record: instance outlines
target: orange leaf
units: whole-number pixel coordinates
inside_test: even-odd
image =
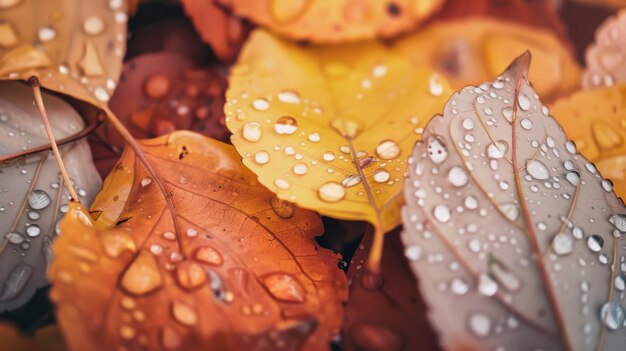
[[[316,245],[313,237],[323,231],[320,218],[312,212],[299,209],[278,199],[256,181],[255,175],[244,167],[234,148],[217,141],[189,132],[176,132],[170,135],[140,142],[148,158],[162,180],[176,207],[169,210],[154,181],[142,167],[137,167],[136,155],[127,148],[117,167],[109,177],[91,210],[95,223],[81,207],[73,205],[61,225],[62,235],[55,246],[56,259],[50,271],[53,288],[51,295],[57,306],[57,318],[66,338],[70,350],[113,350],[123,347],[129,350],[147,349],[222,350],[252,349],[257,350],[292,349],[303,343],[308,351],[325,349],[338,331],[342,316],[342,302],[347,294],[345,277],[337,266],[339,257]],[[133,188],[124,187],[129,179]]]
[[[318,43],[336,43],[361,39],[380,37],[385,38],[393,37],[400,33],[416,27],[441,7],[443,0],[402,0],[390,1],[368,0],[349,0],[345,1],[327,0],[225,0],[231,6],[234,12],[278,33],[297,40],[308,40]]]
[[[552,112],[562,126],[569,138],[573,140],[580,151],[593,162],[602,174],[614,182],[615,191],[622,199],[626,198],[626,85],[621,84],[611,87],[607,87],[586,91],[580,91],[569,97],[558,100],[551,106]]]
[[[64,351],[65,349],[59,329],[56,325],[51,325],[37,330],[33,336],[27,336],[20,333],[17,329],[10,325],[6,324],[0,324],[0,351]]]

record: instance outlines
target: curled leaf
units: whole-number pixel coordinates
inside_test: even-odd
[[[261,182],[281,198],[315,210],[322,214],[343,219],[367,221],[387,231],[399,224],[402,182],[406,168],[404,157],[421,134],[421,128],[432,115],[443,106],[448,84],[428,68],[413,66],[404,56],[393,49],[373,42],[340,47],[317,47],[303,48],[275,37],[263,31],[253,33],[230,77],[225,109],[227,125],[233,134],[231,140],[243,157],[243,162],[258,175]]]
[[[576,93],[569,97],[558,100],[551,107],[552,113],[562,126],[569,138],[575,142],[579,151],[592,161],[601,173],[613,182],[614,190],[622,199],[626,198],[626,121],[624,120],[626,103],[626,86],[621,84],[610,87],[602,87],[591,90],[584,90]]]
[[[466,86],[479,84],[502,72],[512,60],[526,50],[530,50],[534,54],[535,64],[531,67],[530,76],[538,93],[547,98],[551,98],[568,93],[576,89],[580,83],[580,69],[569,49],[555,34],[548,30],[526,26],[494,19],[478,17],[433,23],[416,34],[407,38],[397,47],[416,65],[428,65],[438,68],[457,90]]]
[[[336,43],[361,39],[370,39],[378,37],[387,38],[395,36],[400,33],[416,27],[440,8],[444,0],[402,0],[390,1],[368,0],[348,0],[344,1],[326,0],[226,0],[225,3],[230,6],[235,13],[263,26],[269,27],[272,31],[296,40],[308,40],[318,43]]]
[[[595,42],[589,45],[585,53],[586,69],[583,76],[582,83],[583,87],[590,88],[601,86],[611,86],[617,83],[621,83],[626,82],[626,48],[624,45],[626,38],[626,10],[622,10],[618,14],[607,19],[596,31]]]
[[[50,271],[53,288],[51,295],[57,306],[57,318],[71,350],[151,349],[218,350],[256,350],[293,349],[304,345],[304,350],[318,350],[326,348],[331,338],[337,334],[342,316],[342,303],[346,294],[345,275],[337,268],[338,256],[316,245],[313,237],[323,230],[320,219],[315,213],[299,209],[278,199],[256,181],[255,175],[244,167],[233,147],[191,132],[176,132],[170,135],[140,142],[148,158],[160,177],[176,208],[171,212],[150,175],[141,167],[137,167],[136,155],[128,148],[90,210],[95,223],[81,206],[72,205],[61,226],[62,235],[55,246],[57,257]],[[132,188],[124,187],[130,179]]]
[[[0,166],[0,312],[14,309],[24,304],[34,295],[36,290],[48,284],[46,273],[52,257],[52,243],[57,235],[55,228],[58,220],[67,210],[66,203],[70,198],[52,153],[46,150],[49,140],[43,128],[37,107],[33,103],[33,93],[30,87],[20,82],[0,81],[0,156],[2,160]],[[43,97],[48,113],[48,117],[55,136],[59,140],[71,140],[60,147],[60,152],[76,191],[81,201],[91,203],[102,183],[92,161],[89,146],[84,138],[72,142],[71,138],[85,130],[85,123],[75,108],[57,96],[44,92]],[[40,147],[44,150],[20,156],[26,150],[33,150]]]
[[[444,117],[434,117],[424,131],[423,141],[417,144],[410,160],[411,166],[405,189],[407,205],[403,213],[405,228],[403,239],[412,268],[419,278],[421,290],[431,309],[430,318],[440,335],[443,347],[450,349],[480,350],[501,348],[510,349],[580,349],[619,350],[623,345],[626,317],[623,291],[625,274],[623,234],[626,230],[626,209],[596,168],[579,153],[527,81],[530,53],[519,57],[495,82],[465,88],[452,96],[444,111]]]

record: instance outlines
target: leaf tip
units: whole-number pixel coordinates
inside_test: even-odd
[[[505,71],[508,72],[514,72],[516,76],[528,77],[528,73],[530,68],[532,57],[530,50],[526,50],[526,51],[516,58],[509,66]]]

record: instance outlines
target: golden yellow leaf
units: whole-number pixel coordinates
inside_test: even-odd
[[[602,175],[614,182],[615,191],[622,199],[626,198],[626,85],[621,84],[611,87],[599,88],[592,90],[578,92],[569,97],[558,100],[551,107],[552,113],[562,126],[569,138],[573,140],[578,148],[600,171]]]
[[[568,47],[551,31],[493,19],[478,17],[441,22],[436,22],[398,44],[398,49],[404,52],[415,65],[430,65],[440,70],[458,91],[468,85],[476,85],[489,80],[504,70],[512,60],[527,50],[531,51],[533,56],[533,65],[530,72],[530,77],[538,93],[546,100],[575,90],[579,85],[581,73],[580,68]]]
[[[51,296],[57,307],[57,320],[64,333],[69,350],[178,350],[195,351],[218,350],[267,350],[286,349],[325,350],[340,327],[347,290],[345,275],[338,268],[339,256],[316,245],[314,237],[323,232],[321,220],[314,212],[300,209],[280,200],[257,182],[256,176],[245,167],[233,147],[191,132],[176,132],[169,135],[139,142],[147,157],[161,179],[174,207],[170,209],[155,181],[139,162],[132,149],[126,149],[117,167],[106,180],[103,189],[91,209],[95,222],[78,204],[72,204],[61,225],[62,235],[55,244],[55,260],[49,274],[53,285]],[[118,187],[130,178],[133,188]],[[123,203],[123,207],[110,206],[112,201]]]
[[[112,92],[122,68],[122,60],[125,50],[126,40],[127,0],[102,1],[65,0],[61,1],[37,0],[11,0],[0,2],[3,22],[0,26],[0,79],[25,80],[37,75],[42,86],[51,90],[70,96],[97,106],[104,107]],[[34,13],[41,14],[33,17]]]
[[[407,166],[406,156],[420,136],[423,125],[441,109],[450,93],[447,82],[431,70],[413,64],[399,51],[376,42],[372,42],[332,47],[302,47],[280,39],[264,31],[256,31],[252,35],[230,77],[230,86],[225,107],[227,126],[233,133],[231,140],[243,157],[243,162],[258,175],[261,182],[284,199],[326,215],[344,219],[369,221],[382,231],[389,231],[400,223],[399,210],[403,203],[401,188]]]
[[[279,34],[298,40],[308,40],[318,43],[336,43],[359,39],[381,37],[388,38],[415,27],[421,23],[440,8],[445,0],[401,0],[391,1],[369,0],[347,0],[343,1],[331,0],[225,0],[237,14],[250,19],[254,22],[267,27]]]

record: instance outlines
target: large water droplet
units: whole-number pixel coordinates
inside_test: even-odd
[[[621,232],[626,232],[626,215],[622,214],[614,214],[616,215],[612,215],[609,219],[609,222],[613,224],[615,228]]]
[[[207,275],[205,271],[202,266],[194,262],[185,261],[177,265],[176,270],[176,279],[180,286],[188,290],[196,289],[205,284],[207,280]]]
[[[468,181],[468,175],[464,168],[457,166],[453,166],[450,170],[448,174],[448,180],[453,186],[457,187],[461,187],[466,185]]]
[[[270,273],[262,277],[261,279],[264,285],[273,297],[280,301],[302,303],[305,301],[306,291],[304,287],[296,277],[290,274],[276,272],[278,273]]]
[[[489,335],[491,328],[491,321],[489,317],[481,313],[472,313],[469,317],[468,323],[470,331],[479,337],[485,337]]]
[[[354,186],[361,183],[361,177],[358,175],[350,175],[348,176],[342,180],[342,186],[346,187],[347,188]]]
[[[540,180],[546,180],[550,178],[550,173],[546,165],[542,162],[538,160],[534,159],[526,159],[526,169],[529,175],[535,179]]]
[[[381,142],[376,148],[376,153],[378,157],[385,160],[389,160],[397,158],[401,153],[400,147],[396,141],[387,139]]]
[[[277,134],[284,135],[290,135],[294,133],[298,128],[298,124],[295,118],[288,116],[281,116],[276,122],[274,127]]]
[[[25,239],[23,235],[19,233],[15,232],[10,232],[5,235],[5,237],[8,241],[9,243],[17,245],[22,243]]]
[[[192,307],[183,302],[177,301],[173,301],[171,305],[171,309],[172,315],[176,321],[186,326],[193,326],[197,324],[198,320],[198,316]]]
[[[286,103],[293,104],[297,104],[301,102],[301,101],[300,97],[298,93],[293,91],[284,91],[280,93],[279,92],[278,97],[279,101]]]
[[[265,151],[266,150],[263,150],[256,152],[254,156],[254,159],[257,164],[262,165],[268,163],[270,160],[270,156],[269,152]]]
[[[441,204],[442,205],[437,205],[433,210],[433,215],[439,222],[444,223],[448,222],[450,220],[451,216],[451,211],[449,207],[445,205]]]
[[[442,140],[438,136],[433,136],[428,138],[427,143],[428,155],[432,162],[436,164],[440,164],[444,162],[448,156],[448,152],[446,147]]]
[[[262,128],[260,124],[256,122],[252,122],[245,124],[242,129],[242,137],[246,140],[252,142],[257,142],[261,139],[262,135]]]
[[[499,140],[493,143],[492,143],[487,146],[487,154],[489,158],[495,159],[499,159],[505,156],[508,151],[509,146],[507,142],[503,140]]]
[[[373,177],[375,182],[379,183],[383,183],[388,181],[390,177],[390,175],[388,171],[384,169],[379,169],[374,173]]]
[[[51,204],[51,199],[49,195],[44,191],[39,189],[35,189],[30,193],[28,198],[28,202],[31,208],[37,210],[41,210],[45,208]]]
[[[340,201],[344,198],[346,193],[345,188],[341,184],[334,182],[328,182],[319,187],[318,195],[321,200],[327,202],[331,202],[331,203]]]
[[[553,251],[558,255],[567,255],[573,252],[574,246],[574,241],[573,236],[566,232],[556,234],[553,240]]]
[[[576,171],[571,171],[566,174],[566,180],[572,185],[576,187],[579,186],[580,182],[580,174]]]
[[[600,315],[601,320],[607,328],[612,330],[616,330],[625,326],[626,318],[626,314],[623,308],[618,304],[614,302],[609,302],[604,304],[601,310]]]
[[[488,274],[482,273],[479,277],[478,287],[478,291],[483,295],[488,296],[492,296],[496,294],[498,290],[498,285]]]
[[[37,237],[41,232],[41,230],[39,226],[34,224],[32,224],[26,228],[26,233],[31,237]]]
[[[163,278],[156,261],[155,257],[147,251],[141,251],[141,252],[127,270],[122,278],[121,284],[124,289],[130,293],[137,295],[143,295],[154,291],[162,286],[163,282]]]
[[[519,106],[523,111],[527,111],[530,109],[531,105],[531,103],[529,97],[525,94],[520,92],[518,95],[518,102]]]
[[[590,250],[594,252],[600,252],[602,248],[604,243],[604,239],[600,236],[595,234],[588,237],[587,241],[587,245]]]
[[[204,246],[198,248],[195,252],[194,256],[198,261],[212,265],[216,266],[220,266],[223,262],[223,258],[220,252],[214,248],[209,246]]]

